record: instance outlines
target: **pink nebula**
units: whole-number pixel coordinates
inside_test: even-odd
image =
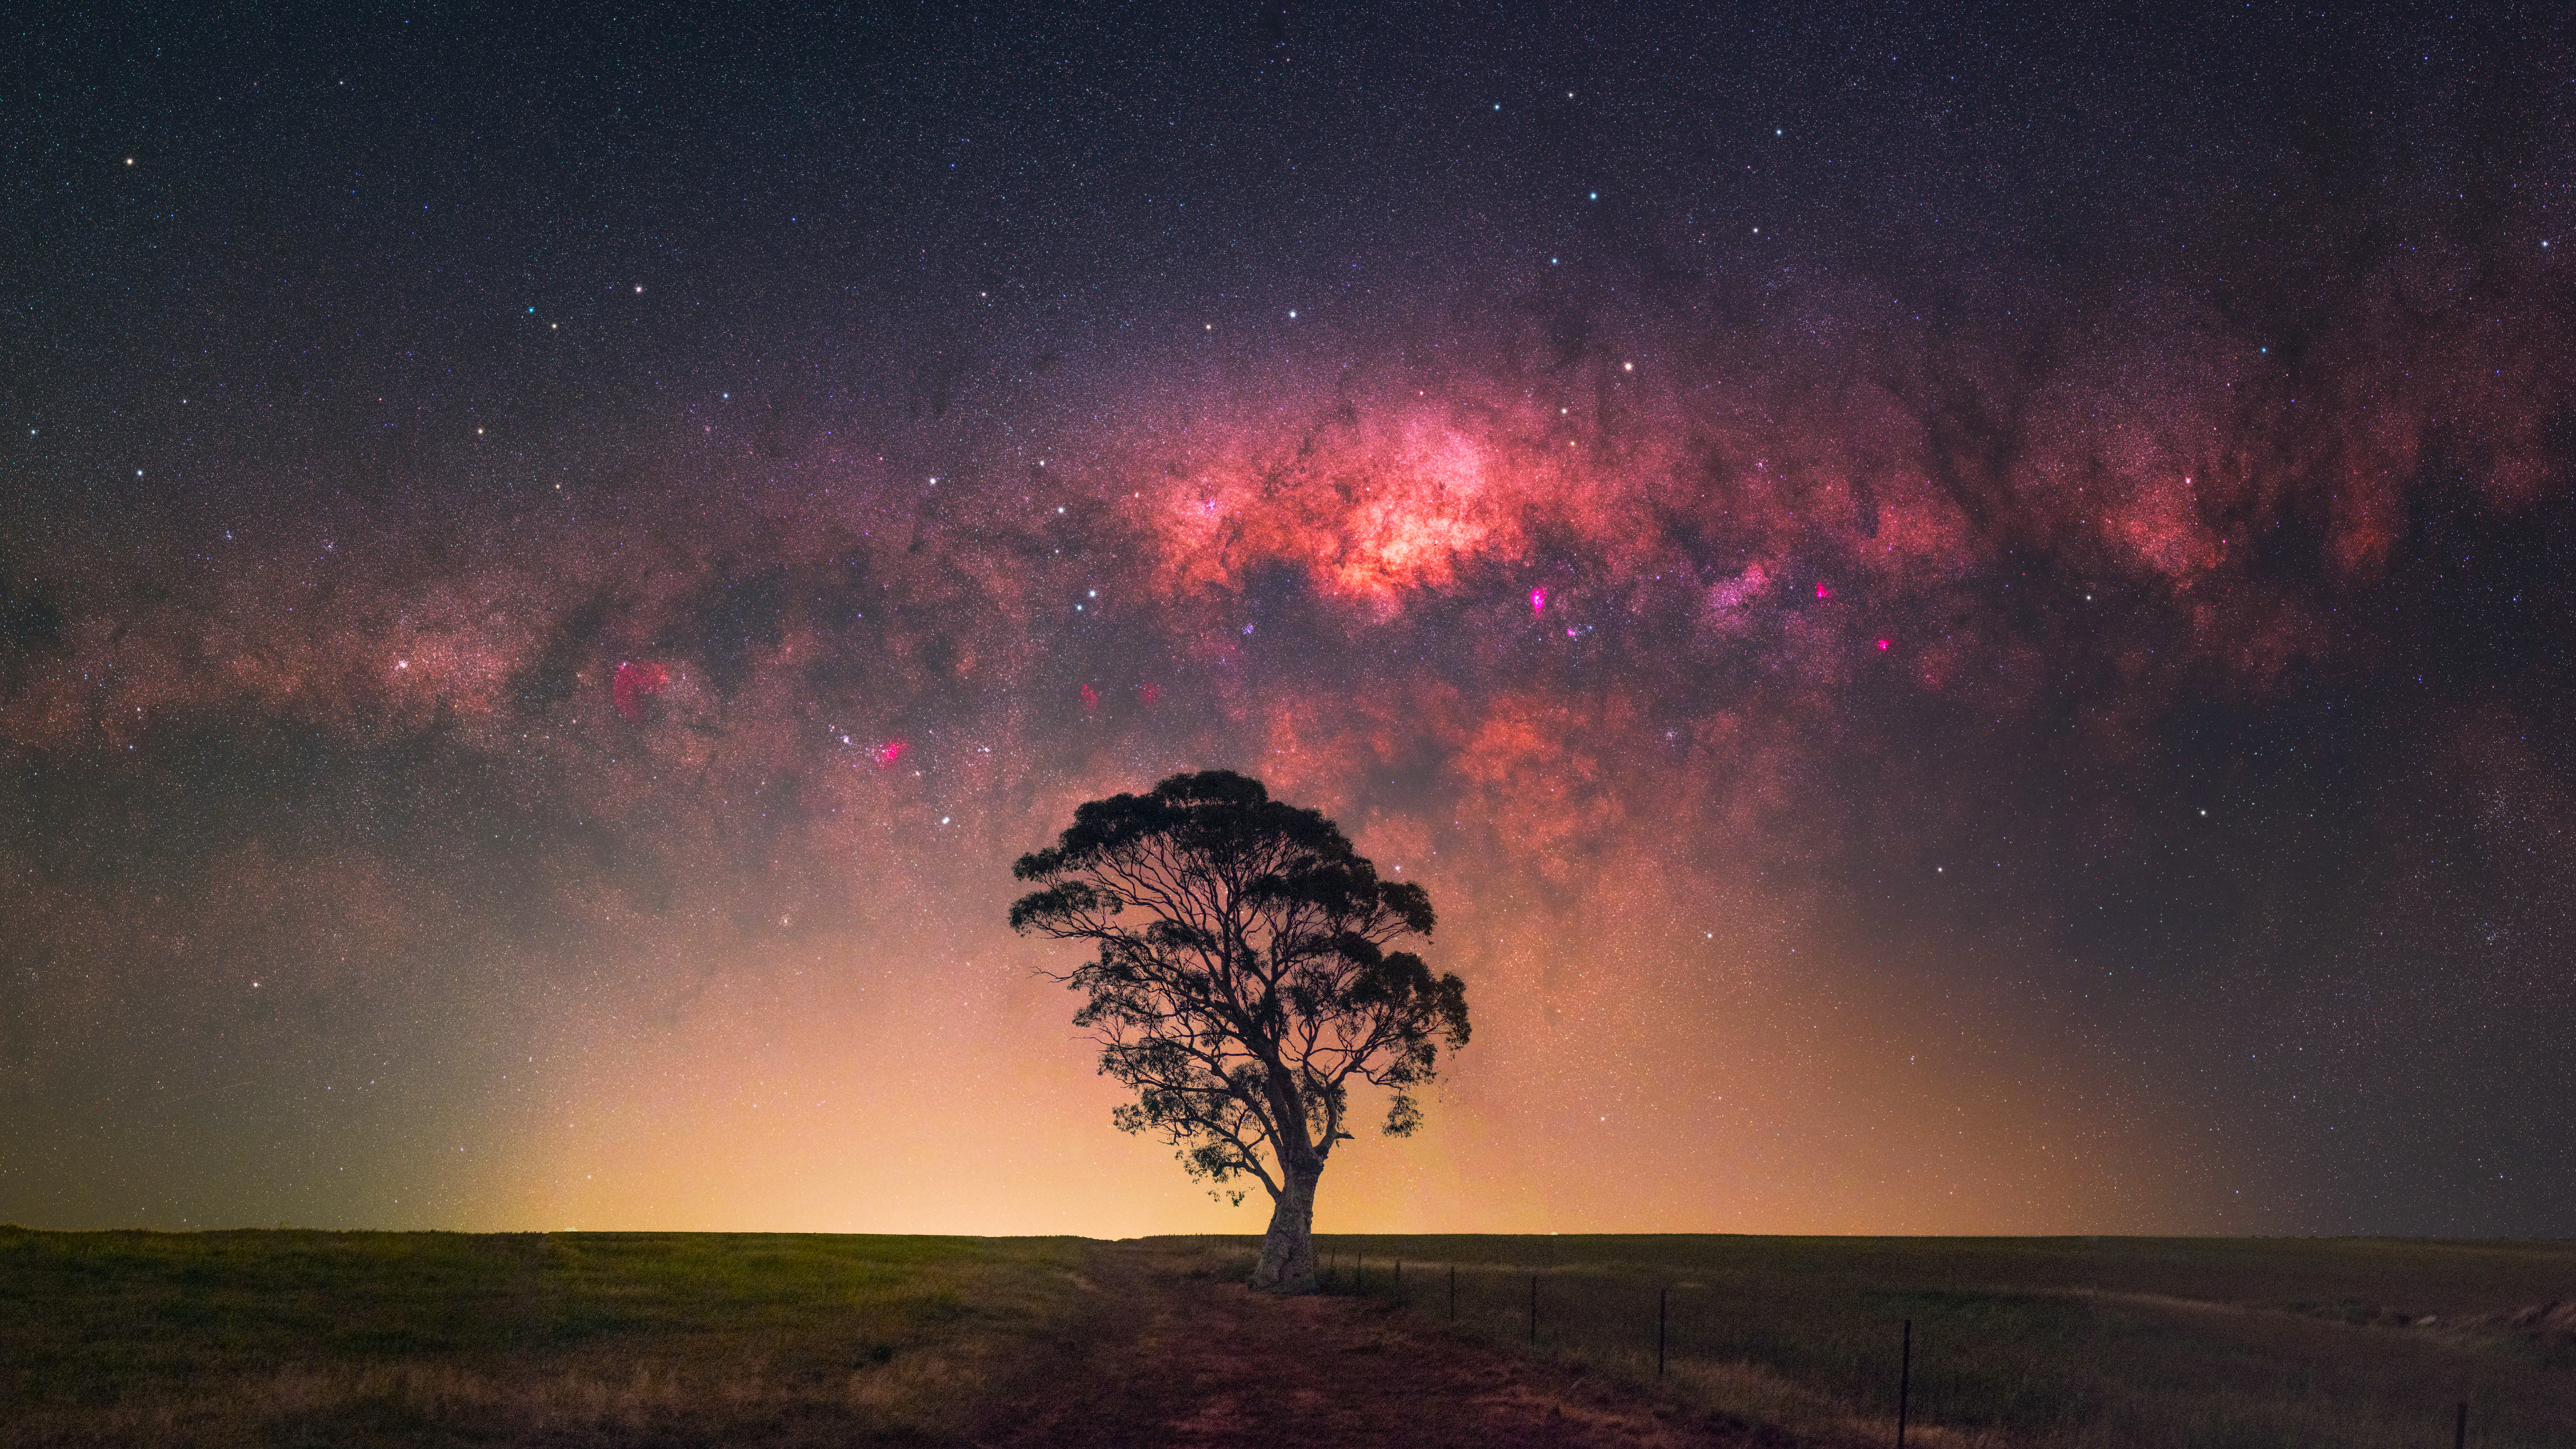
[[[1819,599],[1830,599],[1832,595],[1828,585],[1820,581],[1815,587],[1815,597]]]
[[[662,692],[669,685],[669,674],[664,666],[657,663],[627,661],[617,665],[612,684],[612,696],[615,709],[625,720],[636,721],[642,717],[644,701]]]
[[[1146,683],[1140,686],[1140,694],[1143,702],[1149,705],[1155,703],[1159,698],[1160,692],[1159,685],[1152,683]]]
[[[909,747],[908,741],[895,739],[880,743],[873,751],[873,756],[879,768],[888,768],[897,764]]]
[[[1083,706],[1086,710],[1096,709],[1098,704],[1098,696],[1095,688],[1092,684],[1086,683],[1080,687],[1080,695]]]
[[[1885,651],[1890,648],[1890,641],[1885,638],[1881,638],[1876,641],[1878,649]]]
[[[1548,594],[1546,588],[1533,588],[1529,596],[1530,602],[1534,615],[1542,614],[1546,606]]]

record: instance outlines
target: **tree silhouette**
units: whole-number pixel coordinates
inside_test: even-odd
[[[1260,1292],[1314,1292],[1312,1223],[1315,1188],[1334,1145],[1343,1139],[1351,1078],[1392,1090],[1384,1131],[1406,1137],[1422,1122],[1414,1091],[1434,1079],[1440,1036],[1454,1051],[1470,1038],[1463,983],[1453,974],[1435,978],[1417,954],[1384,949],[1402,935],[1430,935],[1435,915],[1421,886],[1383,880],[1322,814],[1272,801],[1261,782],[1225,770],[1171,776],[1146,793],[1084,803],[1054,846],[1019,858],[1014,877],[1041,885],[1010,908],[1014,931],[1097,944],[1097,957],[1067,973],[1044,973],[1089,996],[1074,1018],[1102,1047],[1100,1071],[1137,1092],[1112,1118],[1123,1131],[1161,1133],[1213,1197],[1244,1176],[1268,1189],[1275,1207],[1251,1285]]]

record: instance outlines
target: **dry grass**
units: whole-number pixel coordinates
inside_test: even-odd
[[[347,1443],[366,1438],[616,1443],[730,1441],[943,1440],[947,1410],[978,1401],[991,1379],[980,1367],[933,1351],[872,1371],[852,1371],[838,1384],[764,1375],[758,1368],[698,1372],[670,1363],[641,1363],[617,1378],[577,1369],[528,1371],[411,1363],[304,1365],[197,1386],[164,1385],[98,1406],[23,1410],[0,1437],[0,1442],[42,1444]]]
[[[1087,1391],[1116,1400],[1124,1367],[1101,1357],[1154,1281],[1175,1292],[1249,1267],[1251,1241],[902,1238],[768,1235],[72,1234],[0,1229],[0,1446],[954,1444],[1069,1385],[1041,1376],[1106,1375]],[[2447,1442],[2453,1404],[2468,1400],[2476,1449],[2576,1443],[2576,1245],[2205,1240],[1817,1240],[1702,1237],[1329,1238],[1348,1290],[1355,1253],[1368,1261],[1364,1292],[1392,1295],[1391,1260],[1405,1259],[1407,1306],[1446,1324],[1448,1270],[1459,1272],[1458,1334],[1529,1353],[1528,1286],[1540,1279],[1539,1352],[1717,1420],[1772,1427],[1811,1445],[1886,1444],[1892,1437],[1900,1321],[1915,1322],[1911,1442],[1939,1449],[2278,1449],[2315,1445],[2407,1449]],[[1669,1372],[1655,1378],[1657,1289],[1671,1289]]]
[[[1892,1439],[1902,1321],[1915,1322],[1909,1443],[2097,1449],[2280,1449],[2316,1445],[2403,1449],[2448,1442],[2456,1404],[2470,1403],[2470,1444],[2485,1449],[2576,1444],[2576,1342],[2537,1306],[2576,1301],[2576,1244],[2391,1242],[2382,1240],[1824,1239],[1645,1237],[1334,1237],[1320,1246],[1339,1255],[1341,1287],[1392,1294],[1394,1259],[1405,1259],[1409,1306],[1445,1321],[1450,1267],[1459,1269],[1459,1332],[1529,1352],[1528,1289],[1540,1285],[1539,1350],[1664,1393],[1679,1403],[1824,1441]],[[1669,1288],[1668,1373],[1655,1383],[1656,1293]]]
[[[1076,1241],[721,1235],[63,1234],[0,1230],[0,1445],[82,1445],[952,1443],[1031,1358],[1095,1307],[1075,1272],[1094,1246]]]

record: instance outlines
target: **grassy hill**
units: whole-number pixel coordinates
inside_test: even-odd
[[[1098,1246],[1080,1240],[760,1235],[343,1233],[302,1231],[52,1233],[0,1228],[0,1445],[130,1444],[747,1443],[951,1442],[1051,1329],[1060,1331],[1086,1307],[1080,1270]]]
[[[1612,1374],[1652,1383],[1660,1293],[1668,1361],[1660,1390],[1683,1402],[1820,1435],[1871,1433],[1895,1420],[1904,1322],[1913,1322],[1909,1416],[1941,1442],[2215,1449],[2331,1445],[2359,1449],[2450,1444],[2458,1404],[2467,1402],[2472,1446],[2576,1445],[2576,1243],[2272,1239],[1913,1239],[1626,1236],[1337,1236],[1321,1240],[1338,1290],[1402,1296],[1410,1309],[1446,1322],[1454,1269],[1460,1330],[1502,1345],[1583,1359]]]
[[[1197,1292],[1248,1265],[1251,1239],[1088,1240],[713,1234],[57,1233],[0,1228],[0,1444],[950,1444],[963,1442],[1132,1313],[1139,1254],[1167,1267],[1156,1291]],[[1901,1323],[1913,1322],[1910,1443],[2144,1448],[2447,1445],[2460,1401],[2480,1449],[2576,1444],[2576,1244],[2335,1240],[1405,1236],[1322,1238],[1335,1291],[1370,1295],[1434,1331],[1564,1360],[1702,1415],[1777,1428],[1807,1443],[1886,1442],[1895,1417]],[[1659,1294],[1665,1309],[1666,1372],[1654,1371]]]

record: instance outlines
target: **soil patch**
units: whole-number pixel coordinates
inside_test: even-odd
[[[1519,1446],[1648,1449],[1687,1446],[1783,1446],[1790,1441],[1739,1426],[1709,1423],[1578,1370],[1466,1344],[1375,1300],[1335,1297],[1278,1298],[1253,1294],[1229,1276],[1210,1275],[1204,1259],[1121,1246],[1100,1255],[1101,1310],[1089,1318],[1082,1341],[1067,1344],[971,1437],[987,1449],[1136,1446],[1314,1449],[1318,1446],[1405,1446],[1409,1449],[1515,1449]]]

